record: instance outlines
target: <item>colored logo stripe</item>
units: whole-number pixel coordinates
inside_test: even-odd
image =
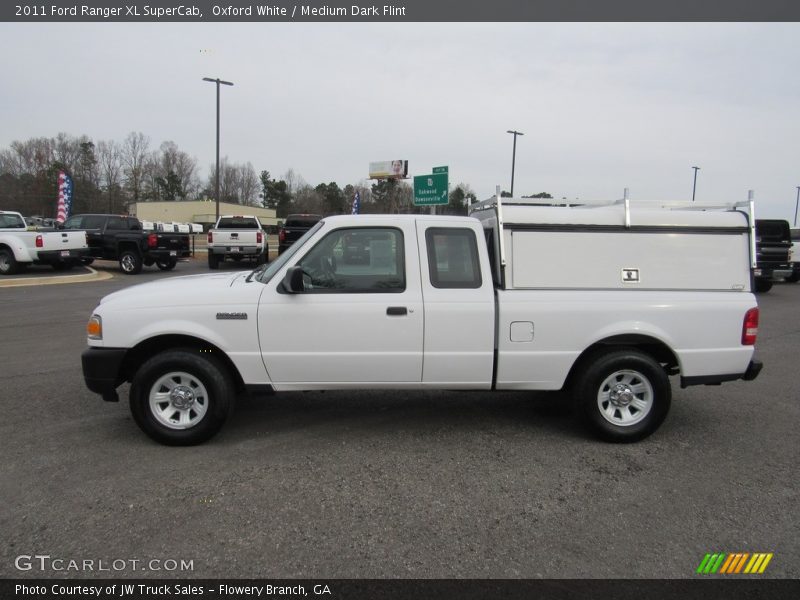
[[[762,574],[773,557],[774,553],[707,553],[696,570],[696,574],[738,574],[742,573],[747,574]]]

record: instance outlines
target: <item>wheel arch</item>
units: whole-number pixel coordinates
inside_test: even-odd
[[[212,356],[222,364],[229,373],[237,391],[242,391],[245,387],[243,379],[238,369],[227,354],[217,346],[203,339],[189,335],[173,334],[165,334],[143,340],[127,352],[121,368],[121,381],[132,381],[137,370],[151,357],[159,352],[166,350],[186,348],[193,349],[199,353]]]
[[[16,247],[7,241],[0,241],[0,249],[9,251],[16,262],[21,263],[32,262],[33,258],[31,254],[25,246]]]
[[[622,334],[608,337],[600,340],[587,347],[578,357],[573,364],[567,376],[565,387],[571,388],[577,377],[585,368],[586,364],[600,354],[606,353],[613,350],[632,349],[640,351],[650,356],[657,362],[663,365],[668,375],[678,374],[680,370],[680,361],[677,355],[666,343],[652,336],[641,334]]]
[[[130,240],[124,240],[117,243],[118,255],[128,250],[133,250],[142,257],[142,251],[138,244]]]

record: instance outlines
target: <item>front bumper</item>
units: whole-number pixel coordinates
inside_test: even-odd
[[[100,394],[105,401],[119,401],[116,389],[122,381],[121,369],[127,350],[123,348],[97,348],[91,347],[83,351],[81,357],[83,374],[86,385],[90,391]]]
[[[759,360],[754,359],[750,361],[747,369],[744,373],[725,375],[695,376],[696,377],[681,377],[681,388],[684,388],[695,385],[719,385],[725,382],[740,380],[751,381],[756,379],[763,367],[763,363]]]

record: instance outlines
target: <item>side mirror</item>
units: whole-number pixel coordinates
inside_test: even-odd
[[[288,269],[283,280],[283,284],[286,290],[290,293],[303,293],[305,290],[303,279],[303,269],[299,266],[293,266]]]

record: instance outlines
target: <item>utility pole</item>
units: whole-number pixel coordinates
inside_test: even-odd
[[[514,130],[508,130],[507,133],[514,135],[512,158],[512,164],[511,187],[510,191],[512,199],[514,194],[514,180],[515,164],[515,160],[516,146],[517,136],[521,136],[525,134]]]
[[[692,202],[696,201],[695,200],[696,185],[697,177],[697,171],[701,169],[699,168],[701,167],[693,166],[694,172],[694,180],[693,185]]]
[[[219,210],[220,166],[220,85],[234,86],[233,82],[224,81],[218,78],[209,78],[205,77],[203,81],[211,82],[216,84],[216,164],[215,187],[216,215],[216,220],[219,221]]]
[[[794,219],[794,227],[797,227],[798,209],[798,205],[800,205],[800,186],[797,186],[797,194],[796,207]]]

